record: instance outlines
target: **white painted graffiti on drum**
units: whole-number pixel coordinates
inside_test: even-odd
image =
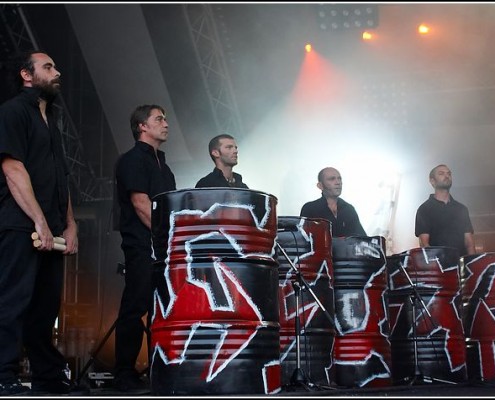
[[[276,216],[276,198],[265,193],[242,189],[209,188],[166,192],[153,198],[152,225],[153,251],[158,260],[154,273],[154,310],[151,327],[151,387],[153,395],[275,394],[281,390],[280,378],[279,315],[277,296],[278,282],[278,266],[275,260]]]
[[[458,252],[455,248],[432,246],[423,248],[414,248],[402,253],[393,255],[387,258],[387,265],[389,280],[389,307],[392,351],[393,379],[396,384],[407,383],[415,379],[427,377],[428,381],[435,380],[441,382],[462,382],[467,380],[465,338],[462,322],[462,308]]]
[[[277,251],[277,259],[279,263],[279,290],[282,385],[290,384],[297,365],[296,317],[300,322],[300,355],[301,367],[313,384],[328,385],[334,382],[331,369],[335,334],[333,272],[331,254],[331,236],[330,221],[323,219],[315,219],[288,216],[278,218],[278,228],[277,241],[285,251],[297,271],[293,269],[289,262],[281,252]],[[296,302],[294,285],[300,285],[300,302]],[[317,299],[303,286],[306,282]],[[299,283],[297,270],[305,281]],[[327,313],[323,312],[316,300],[320,301]],[[296,311],[296,303],[299,305]]]
[[[334,364],[336,383],[341,386],[352,387],[377,387],[391,385],[391,352],[389,338],[389,326],[386,300],[387,282],[385,247],[385,238],[380,236],[368,237],[355,236],[332,238],[332,255],[335,283],[335,319],[337,332],[334,353]]]
[[[495,381],[495,283],[495,253],[484,253],[465,256],[460,259],[462,283],[463,315],[463,322],[466,338],[466,350],[468,373],[468,379],[475,381]]]

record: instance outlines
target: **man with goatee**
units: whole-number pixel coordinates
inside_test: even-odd
[[[452,174],[449,168],[445,164],[440,164],[431,170],[429,177],[430,183],[434,189],[434,193],[429,195],[429,199],[422,204],[417,210],[415,224],[415,234],[419,239],[419,247],[438,246],[443,246],[457,248],[460,256],[471,254],[475,254],[475,248],[473,234],[473,229],[467,207],[454,199],[450,193],[452,182]]]

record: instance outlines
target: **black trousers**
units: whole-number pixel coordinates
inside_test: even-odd
[[[36,250],[33,246],[29,232],[13,231],[1,231],[0,236],[0,382],[4,382],[15,378],[18,372],[21,353],[24,345],[31,367],[33,380],[63,379],[67,363],[64,357],[53,344],[53,330],[60,308],[64,274],[63,267],[63,254],[57,251],[45,252]]]
[[[125,262],[125,284],[123,292],[118,316],[116,324],[115,339],[115,376],[127,373],[132,373],[136,372],[135,365],[138,357],[141,350],[143,338],[146,328],[143,322],[142,317],[148,313],[148,320],[151,314],[147,312],[152,309],[152,276],[151,267],[152,263],[151,254],[151,249],[140,249],[123,247]]]

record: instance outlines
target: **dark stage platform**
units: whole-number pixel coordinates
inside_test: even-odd
[[[314,387],[310,388],[298,387],[285,388],[277,394],[268,395],[256,394],[244,394],[240,395],[232,394],[222,394],[179,396],[152,396],[151,393],[131,394],[120,392],[110,387],[96,388],[89,388],[89,393],[78,392],[68,395],[71,397],[126,397],[124,398],[145,397],[184,398],[215,398],[222,397],[245,398],[277,398],[310,397],[340,397],[349,398],[353,397],[380,398],[384,397],[391,398],[398,397],[427,398],[436,397],[443,398],[447,397],[454,398],[495,398],[495,383],[488,383],[479,382],[475,383],[460,383],[456,384],[430,383],[417,383],[410,385],[395,386],[376,388],[324,388]]]

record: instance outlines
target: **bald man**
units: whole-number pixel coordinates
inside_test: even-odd
[[[339,197],[342,191],[342,178],[338,170],[332,167],[328,167],[321,170],[318,175],[318,181],[317,186],[322,192],[321,198],[304,204],[300,212],[300,216],[310,218],[323,218],[331,221],[332,237],[359,236],[366,236],[366,233],[360,222],[358,215],[354,207]]]

